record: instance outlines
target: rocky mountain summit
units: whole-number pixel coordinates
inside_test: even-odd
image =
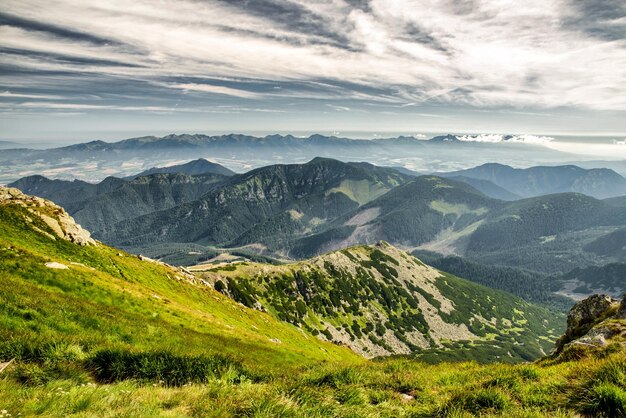
[[[600,352],[606,350],[614,350],[626,348],[626,294],[621,301],[606,295],[595,294],[575,304],[569,312],[567,322],[567,329],[565,333],[556,344],[555,355],[566,358],[578,358],[588,352]]]
[[[24,194],[19,189],[13,188],[0,187],[0,205],[17,205],[23,207],[29,213],[42,219],[53,231],[56,237],[44,231],[39,231],[53,239],[60,238],[81,245],[95,245],[96,241],[91,237],[89,232],[76,223],[72,217],[66,213],[64,209],[48,200],[37,197]],[[25,215],[28,222],[33,223],[29,216]]]

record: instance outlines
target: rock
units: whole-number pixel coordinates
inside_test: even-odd
[[[78,224],[74,220],[65,210],[52,202],[41,198],[24,194],[18,189],[14,188],[0,187],[0,205],[12,204],[21,206],[44,221],[50,228],[56,236],[79,245],[95,245],[96,243],[90,236],[89,232],[85,230]],[[44,234],[50,236],[47,232],[41,231]],[[32,221],[29,217],[27,220]]]
[[[403,402],[409,402],[413,400],[414,400],[414,396],[405,393],[401,393],[400,395]]]
[[[625,293],[620,304],[619,311],[618,309],[617,317],[621,319],[626,319],[626,295]]]
[[[609,339],[613,336],[613,332],[610,329],[603,327],[599,328],[595,328],[590,331],[584,336],[567,344],[565,344],[565,348],[576,346],[582,346],[595,348],[599,347],[603,347],[607,345],[607,339]]]
[[[575,349],[580,348],[598,351],[609,345],[609,341],[624,333],[626,329],[621,321],[615,321],[615,319],[626,319],[626,295],[618,306],[619,301],[608,296],[595,294],[575,304],[568,314],[566,333],[557,342],[554,354],[558,355],[563,352],[568,352],[571,348]]]
[[[576,303],[569,312],[567,320],[567,332],[573,331],[592,324],[597,320],[613,306],[616,301],[608,295],[600,295],[596,294]]]
[[[47,268],[56,269],[67,269],[70,268],[66,265],[61,263],[55,262],[49,262],[45,263],[45,265]]]

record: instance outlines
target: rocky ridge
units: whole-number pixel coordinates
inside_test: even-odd
[[[38,231],[53,239],[60,238],[81,245],[96,245],[96,241],[91,237],[90,233],[79,225],[74,220],[64,209],[48,200],[37,197],[24,194],[18,189],[14,188],[0,187],[0,205],[12,204],[21,206],[32,214],[41,218],[52,230],[55,233],[56,237],[44,231]]]
[[[558,323],[551,315],[512,296],[479,286],[439,271],[401,250],[382,241],[374,245],[350,247],[291,264],[275,265],[248,262],[225,264],[201,271],[194,269],[203,280],[213,284],[214,288],[246,306],[271,313],[281,320],[293,324],[312,336],[346,346],[366,358],[391,355],[408,355],[429,350],[442,350],[481,346],[486,349],[498,351],[497,356],[530,360],[545,354],[559,334]]]

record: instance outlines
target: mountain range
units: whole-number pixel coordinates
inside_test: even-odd
[[[509,166],[495,163],[490,163],[469,169],[445,173],[436,173],[440,176],[460,179],[467,178],[477,180],[488,181],[511,193],[511,197],[504,200],[512,200],[513,196],[532,197],[555,193],[570,192],[578,192],[601,199],[626,195],[626,179],[611,169],[584,169],[573,165],[565,166],[540,166],[523,169],[516,169]]]
[[[111,247],[95,240],[60,207],[47,200],[25,194],[14,188],[0,188],[0,373],[0,400],[4,416],[39,415],[59,416],[108,414],[126,416],[166,413],[178,416],[471,416],[539,416],[562,415],[621,416],[626,409],[625,372],[626,299],[615,300],[605,295],[595,295],[576,304],[565,317],[528,303],[505,292],[493,290],[437,270],[385,242],[348,248],[282,266],[246,262],[207,266],[195,272]],[[425,180],[447,189],[448,179]],[[363,358],[382,355],[373,362]]]
[[[161,137],[151,136],[125,139],[117,142],[107,142],[99,140],[50,149],[6,149],[0,155],[0,183],[7,184],[27,175],[39,174],[65,179],[78,178],[93,182],[102,180],[107,175],[126,177],[151,168],[168,166],[193,159],[204,158],[227,165],[229,169],[240,172],[277,163],[303,163],[317,156],[338,159],[344,161],[366,161],[380,166],[403,165],[425,173],[446,172],[454,169],[471,167],[490,161],[525,165],[573,161],[575,156],[551,149],[536,142],[529,135],[459,135],[450,135],[455,141],[439,141],[436,137],[430,140],[409,136],[399,136],[386,138],[358,139],[316,134],[305,137],[278,134],[262,136],[239,134],[215,135],[191,134],[172,134]]]
[[[166,328],[177,317],[169,313],[191,305],[199,312],[193,315],[204,316],[209,307],[216,312],[233,310],[232,304],[216,296],[212,288],[255,311],[239,309],[246,319],[243,324],[235,322],[232,345],[227,348],[233,350],[244,335],[256,344],[263,333],[291,339],[277,345],[281,350],[290,350],[301,344],[312,349],[324,348],[318,357],[341,356],[341,350],[327,350],[323,341],[331,341],[344,346],[365,357],[384,356],[394,354],[418,354],[432,350],[461,350],[468,341],[479,346],[478,351],[506,357],[511,361],[530,360],[545,354],[560,334],[562,318],[506,293],[493,290],[438,271],[410,255],[383,242],[370,246],[353,247],[296,263],[278,266],[255,263],[241,263],[218,267],[211,266],[194,276],[187,270],[121,252],[95,241],[59,207],[48,201],[22,194],[18,189],[0,188],[0,229],[11,242],[11,251],[3,255],[0,266],[14,285],[22,289],[21,297],[27,297],[38,286],[52,300],[38,308],[44,312],[54,299],[68,309],[51,316],[64,323],[83,302],[70,301],[91,294],[91,317],[119,302],[115,316],[139,315],[131,306],[111,298],[131,286],[133,293],[149,295],[149,308],[160,313],[152,322]],[[213,328],[203,331],[195,321],[185,315],[185,328],[197,333],[199,340],[224,330],[231,319],[226,316],[214,319]],[[54,289],[60,286],[64,289],[65,302],[61,302]],[[289,323],[299,328],[300,338],[286,326],[278,323]],[[108,328],[108,318],[97,321]],[[65,332],[49,329],[47,335]],[[304,335],[317,342],[303,342]],[[24,330],[19,334],[25,336],[32,331]],[[109,297],[102,299],[103,292],[109,292]],[[259,320],[267,323],[260,328]]]
[[[36,177],[25,178],[11,185],[57,202],[102,241],[159,256],[166,253],[179,260],[183,252],[198,253],[197,261],[218,249],[288,259],[301,259],[353,245],[370,244],[383,240],[408,250],[460,256],[477,263],[507,266],[545,274],[564,274],[573,269],[626,261],[622,233],[626,226],[626,211],[612,200],[600,200],[578,193],[567,192],[510,201],[489,197],[507,190],[489,181],[451,174],[449,178],[434,176],[413,176],[409,173],[364,163],[345,163],[331,159],[317,158],[305,164],[267,166],[241,174],[150,174],[129,180],[109,178],[97,185],[78,181],[67,182]],[[197,163],[167,168],[171,171],[195,170]],[[563,167],[548,170],[558,177],[560,172],[581,171]],[[216,165],[199,162],[211,172]]]

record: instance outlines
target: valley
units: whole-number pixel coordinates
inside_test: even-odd
[[[281,263],[307,258],[356,245],[370,245],[383,240],[414,255],[461,257],[471,263],[531,272],[542,284],[537,292],[548,306],[566,307],[561,298],[578,299],[601,290],[617,296],[626,289],[620,284],[611,286],[568,278],[567,274],[576,269],[626,263],[626,254],[621,251],[620,234],[626,226],[626,213],[615,198],[602,200],[573,191],[569,191],[527,198],[502,196],[505,189],[513,190],[505,180],[498,180],[506,189],[485,178],[468,177],[473,172],[453,173],[444,177],[423,175],[365,163],[348,163],[326,158],[316,158],[304,164],[272,165],[241,174],[236,174],[217,164],[202,159],[164,169],[155,169],[123,179],[110,177],[96,184],[79,181],[52,180],[39,176],[25,177],[10,185],[57,202],[100,240],[127,250],[188,267],[222,259]],[[606,190],[621,191],[621,177],[613,172],[606,180],[599,180],[597,170],[574,169],[565,166],[546,168],[544,175],[559,176],[561,184],[572,189],[572,178],[593,177],[599,194],[606,194]],[[529,294],[517,290],[514,281],[496,287],[526,298]],[[512,173],[514,179],[544,170],[512,171],[496,165],[502,173]],[[481,166],[476,169],[481,176],[489,167]],[[489,285],[490,281],[476,276],[477,282]]]
[[[24,418],[626,418],[626,2],[618,1],[253,0],[83,1],[2,0],[0,7],[0,418]]]
[[[548,356],[557,337],[564,332],[564,317],[527,303],[506,293],[489,289],[435,269],[385,242],[350,248],[293,264],[277,265],[242,262],[214,267],[195,273],[144,257],[129,254],[95,241],[57,205],[14,189],[0,188],[0,271],[2,275],[0,356],[13,361],[0,380],[0,405],[12,414],[83,415],[158,415],[163,409],[180,416],[296,415],[345,415],[444,416],[454,413],[493,415],[557,413],[565,403],[569,412],[620,411],[626,399],[620,386],[625,374],[622,312],[626,303],[604,298],[602,303],[588,301],[570,312],[567,331],[554,355]],[[599,332],[606,337],[597,345],[584,342]],[[372,361],[365,358],[395,354],[395,358]],[[539,363],[507,364],[543,358]]]

